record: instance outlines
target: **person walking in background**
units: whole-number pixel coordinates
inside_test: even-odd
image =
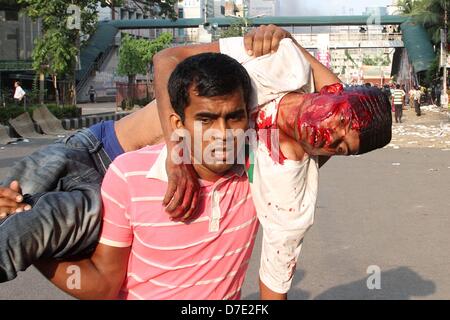
[[[24,99],[26,95],[26,93],[21,86],[20,82],[18,81],[17,80],[14,84],[15,89],[14,98],[16,105],[19,105]]]
[[[392,112],[395,112],[394,99],[393,100],[395,90],[396,88],[396,83],[392,83],[391,85],[390,83],[391,100],[390,98],[391,104],[391,108]]]
[[[434,104],[438,106],[440,106],[441,89],[441,87],[439,83],[434,86]]]
[[[93,103],[97,102],[96,101],[96,91],[93,86],[90,86],[89,91],[88,89],[88,94],[90,98],[90,102]]]
[[[408,91],[409,101],[409,105],[410,109],[413,109],[414,107],[414,96],[415,90],[413,86],[412,86],[409,92]]]
[[[392,99],[395,111],[395,122],[398,123],[398,122],[402,123],[403,108],[405,103],[405,98],[406,94],[401,88],[400,84],[397,84],[396,87],[393,92]]]
[[[421,99],[422,93],[419,87],[417,86],[415,86],[413,94],[414,106],[416,114],[418,117],[421,116]]]

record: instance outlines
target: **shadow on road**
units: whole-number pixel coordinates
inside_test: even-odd
[[[376,299],[385,300],[409,300],[414,297],[425,297],[433,294],[436,290],[436,286],[434,282],[424,279],[414,271],[407,267],[400,267],[395,269],[389,270],[381,273],[381,290],[369,290],[367,286],[367,278],[347,284],[332,288],[313,298],[319,300],[331,300],[335,299],[344,300],[353,300],[357,299],[366,300],[372,300]]]
[[[290,291],[288,295],[290,300],[305,300],[309,299],[311,294],[309,292],[299,289],[295,288],[294,290]],[[305,274],[304,270],[298,270],[295,275],[295,276],[293,280],[292,287],[296,287],[302,280],[304,278]],[[242,300],[259,300],[259,290],[258,292],[254,292],[244,297],[242,297]]]
[[[315,300],[405,300],[409,300],[415,297],[425,297],[433,294],[436,290],[436,286],[434,282],[429,280],[424,279],[414,271],[407,267],[401,267],[390,270],[381,273],[381,290],[369,290],[367,286],[367,277],[357,281],[342,285],[329,289],[315,297],[311,299]],[[288,293],[289,300],[306,300],[311,298],[311,294],[301,289],[295,288],[302,280],[305,274],[303,270],[299,270],[294,278],[293,289]],[[244,300],[259,300],[259,291],[243,297]]]

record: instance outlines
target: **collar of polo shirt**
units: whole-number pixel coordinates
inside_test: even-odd
[[[168,178],[165,164],[167,157],[167,146],[164,146],[161,150],[157,159],[154,164],[150,169],[146,176],[146,178],[152,179],[156,179],[164,182],[168,182]],[[234,176],[238,176],[240,177],[244,174],[245,170],[243,165],[236,165],[231,168],[229,172],[223,176],[223,178],[216,182],[217,183],[230,178]],[[211,185],[215,183],[204,181],[205,180],[199,180],[201,186]]]

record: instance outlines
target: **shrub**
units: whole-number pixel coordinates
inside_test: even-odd
[[[46,105],[50,112],[54,115],[59,119],[70,118],[76,118],[81,116],[81,109],[76,106],[66,106],[60,107],[56,105]],[[8,124],[8,120],[14,118],[18,116],[24,112],[23,106],[17,107],[19,106],[9,106],[5,107],[0,107],[0,123],[6,125]],[[34,105],[32,106],[27,106],[26,110],[32,118],[33,110],[42,106],[38,105]]]

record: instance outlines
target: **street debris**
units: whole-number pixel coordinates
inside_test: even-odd
[[[422,106],[423,115],[421,117],[417,117],[414,112],[415,111],[410,109],[404,111],[404,119],[403,123],[399,124],[394,123],[392,130],[392,142],[386,147],[388,148],[397,149],[406,147],[407,148],[434,148],[446,151],[450,148],[450,112],[444,112],[439,108],[435,106]]]

